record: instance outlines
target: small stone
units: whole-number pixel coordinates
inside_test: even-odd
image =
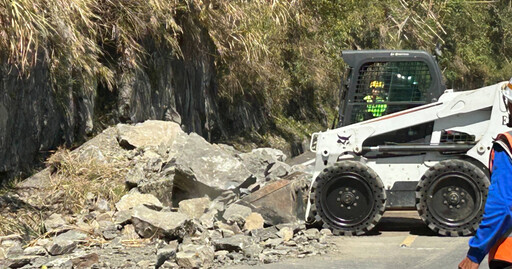
[[[35,246],[31,247],[27,247],[27,248],[23,250],[23,254],[27,256],[43,256],[47,254],[46,249],[41,246]]]
[[[96,221],[100,222],[103,221],[107,221],[111,222],[112,220],[112,218],[110,214],[108,213],[102,213],[96,216]]]
[[[235,235],[227,238],[223,238],[215,240],[212,242],[216,250],[240,251],[241,251],[247,246],[252,244],[252,239],[249,237],[244,235],[238,234],[240,235]]]
[[[276,238],[274,239],[269,239],[264,242],[265,244],[265,246],[274,247],[283,243],[284,242],[283,238]]]
[[[257,244],[253,244],[248,246],[243,249],[243,253],[246,257],[250,258],[254,258],[258,257],[261,252],[262,252],[262,248]]]
[[[125,195],[120,199],[120,201],[115,204],[116,207],[118,211],[128,210],[137,206],[142,205],[147,205],[154,206],[162,208],[163,206],[161,202],[154,196],[151,194],[142,194],[137,192],[133,192]]]
[[[74,269],[75,268],[89,268],[98,263],[99,259],[99,258],[98,254],[94,253],[91,253],[86,255],[74,258],[71,261]]]
[[[134,212],[130,209],[131,210],[125,210],[116,212],[114,215],[114,223],[120,225],[124,225],[130,221],[133,213]]]
[[[323,229],[320,231],[321,235],[332,236],[332,231],[329,229],[323,228],[325,229]]]
[[[133,225],[129,224],[127,225],[125,225],[121,233],[122,234],[121,238],[123,239],[121,240],[133,240],[140,239],[140,236],[136,233],[135,228]]]
[[[291,239],[292,239],[294,234],[292,229],[288,227],[284,227],[277,233],[279,237],[283,239],[285,242],[290,240]]]
[[[48,231],[51,231],[64,226],[68,224],[66,222],[62,217],[62,215],[54,213],[55,214],[50,215],[44,222],[45,229]]]
[[[230,251],[224,250],[217,250],[219,251],[215,251],[214,256],[215,258],[220,257],[226,256],[229,252]]]
[[[107,200],[103,199],[98,199],[95,205],[95,210],[101,213],[104,213],[110,211],[110,206]]]
[[[260,229],[258,229],[250,231],[251,236],[255,237],[259,241],[264,241],[270,238],[278,238],[277,231],[278,233],[278,229],[274,226],[271,226],[271,227]]]
[[[235,222],[239,224],[239,225],[243,225],[243,224],[245,220],[252,212],[252,210],[248,207],[242,205],[236,204],[231,204],[226,210],[223,215],[223,217],[226,221],[231,222]]]
[[[245,219],[244,230],[251,231],[257,229],[262,229],[264,224],[264,220],[262,216],[258,213],[255,213],[253,212]]]
[[[171,241],[171,244],[162,248],[157,250],[157,259],[155,267],[158,268],[164,264],[167,261],[175,257],[176,257],[176,253],[178,245],[178,241]]]
[[[78,231],[71,230],[62,234],[61,234],[54,238],[53,242],[51,242],[47,250],[52,255],[60,255],[70,253],[76,248],[78,242],[85,239],[88,236]]]
[[[178,212],[182,213],[190,217],[190,218],[194,218],[198,219],[207,211],[209,207],[211,202],[209,198],[207,197],[203,197],[201,198],[189,199],[180,201],[179,204]]]
[[[148,260],[142,260],[137,263],[137,266],[140,268],[148,268],[152,267],[153,264],[154,266],[154,263]]]
[[[319,238],[320,234],[320,232],[315,228],[311,228],[304,231],[304,235],[306,236],[308,240],[317,240]]]

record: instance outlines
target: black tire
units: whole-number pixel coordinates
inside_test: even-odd
[[[323,170],[313,184],[311,195],[312,213],[316,221],[323,221],[323,227],[330,228],[336,236],[340,234],[347,235],[361,235],[366,233],[373,229],[379,221],[384,213],[386,201],[386,194],[382,182],[376,173],[370,168],[364,164],[356,161],[342,161]]]
[[[416,192],[416,207],[420,216],[430,229],[439,234],[452,236],[469,235],[476,231],[482,218],[488,189],[490,183],[489,179],[483,171],[468,161],[460,160],[446,160],[440,162],[432,167],[424,174],[417,187]]]

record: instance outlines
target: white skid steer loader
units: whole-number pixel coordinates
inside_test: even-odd
[[[311,140],[311,150],[316,153],[314,173],[310,191],[306,219],[310,222],[320,222],[336,234],[359,235],[369,232],[380,220],[385,210],[405,210],[416,209],[429,228],[442,235],[458,236],[471,234],[476,230],[482,217],[489,181],[488,162],[493,140],[499,133],[509,130],[509,118],[501,89],[507,86],[506,82],[474,90],[462,91],[445,90],[439,67],[432,56],[422,51],[343,51],[343,58],[351,68],[343,84],[341,98],[344,102],[340,109],[339,128],[313,134]]]

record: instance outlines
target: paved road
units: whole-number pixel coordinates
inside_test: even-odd
[[[455,268],[465,255],[467,248],[467,243],[470,237],[443,237],[433,234],[422,222],[415,211],[406,211],[398,212],[386,212],[374,235],[354,237],[333,236],[328,239],[337,248],[327,254],[301,259],[294,259],[284,260],[277,263],[262,265],[258,265],[257,268],[277,269],[292,268],[300,269],[323,268],[389,268],[393,269],[426,268],[442,269],[447,268]],[[487,257],[479,268],[488,269]],[[250,266],[229,267],[238,269],[255,268]]]

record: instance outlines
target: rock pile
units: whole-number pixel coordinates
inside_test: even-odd
[[[27,242],[19,236],[0,237],[0,266],[15,268],[40,268],[44,266],[62,268],[117,268],[121,267],[158,268],[209,268],[242,263],[253,264],[274,262],[284,257],[304,257],[325,252],[328,246],[326,237],[331,233],[327,230],[307,229],[303,221],[306,197],[310,175],[284,163],[286,156],[279,150],[265,148],[242,154],[230,146],[210,144],[197,134],[185,134],[176,123],[149,121],[135,126],[119,125],[109,129],[76,150],[80,156],[108,161],[110,157],[127,158],[130,164],[126,179],[126,187],[130,190],[113,207],[101,197],[85,194],[89,202],[87,208],[75,215],[50,214],[44,222],[45,234],[37,239]],[[20,188],[38,189],[49,171],[44,171],[20,184]]]

